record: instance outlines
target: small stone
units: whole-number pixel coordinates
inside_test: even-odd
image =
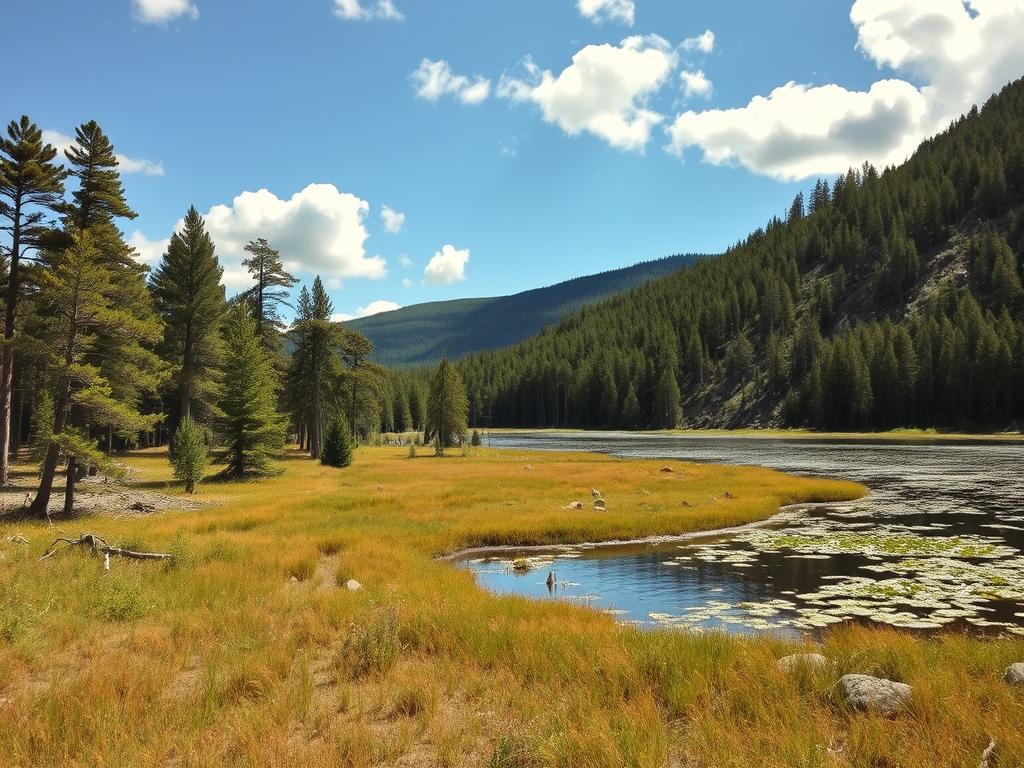
[[[821,669],[834,667],[834,662],[822,654],[814,653],[799,653],[786,656],[777,660],[776,665],[782,671],[788,672],[799,667],[805,667],[809,669]]]
[[[362,589],[361,583],[354,579],[349,579],[346,583],[346,588],[350,591],[354,592],[358,591]]]
[[[294,583],[299,581],[298,577],[293,575],[294,576],[291,576],[289,580],[290,582]]]
[[[602,495],[600,491],[596,489],[592,489],[591,492],[592,497],[596,499],[601,497]]]
[[[605,510],[606,508],[606,503],[604,499],[598,498],[593,502],[594,509]]]
[[[847,674],[840,678],[838,685],[845,701],[856,710],[869,711],[887,715],[895,713],[909,703],[912,691],[910,685],[862,674]]]
[[[1024,685],[1024,662],[1017,662],[1010,665],[1006,670],[1003,677],[1004,681],[1011,685]]]
[[[673,468],[666,466],[662,466],[659,471],[662,473],[670,474],[674,472]]]
[[[582,501],[574,501],[564,506],[563,509],[572,510],[581,510],[585,507]]]

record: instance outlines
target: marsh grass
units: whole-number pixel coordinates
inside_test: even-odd
[[[786,502],[853,498],[864,490],[854,484],[792,477],[757,468],[719,467],[673,462],[673,477],[657,472],[663,462],[627,461],[593,455],[476,450],[468,457],[407,459],[407,446],[361,447],[355,465],[339,472],[290,455],[283,474],[258,483],[220,483],[221,505],[136,518],[99,517],[55,525],[0,526],[0,763],[5,765],[118,766],[482,766],[918,766],[975,764],[991,733],[999,741],[1002,765],[1024,764],[1024,738],[1019,727],[1024,695],[999,681],[1003,668],[1024,656],[1021,640],[981,641],[953,634],[926,641],[893,631],[843,627],[829,632],[820,651],[836,661],[836,670],[780,673],[774,659],[808,647],[800,643],[622,627],[606,615],[565,604],[487,595],[466,573],[434,557],[473,545],[550,543],[645,536],[721,527],[765,518]],[[912,710],[889,720],[849,712],[834,696],[837,676],[850,671],[878,674],[914,685]],[[38,562],[52,538],[84,530],[179,555],[174,564],[116,562],[105,576],[100,560],[77,552]],[[166,454],[141,450],[127,459],[143,482],[169,482]],[[610,511],[564,510],[565,503],[587,498],[591,487],[601,489]],[[17,531],[31,540],[27,547],[3,539]],[[363,583],[359,592],[343,588],[350,577]]]

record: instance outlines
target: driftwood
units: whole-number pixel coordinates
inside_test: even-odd
[[[57,538],[39,560],[46,560],[59,552],[72,547],[81,546],[90,548],[94,554],[104,554],[104,570],[108,571],[110,567],[110,556],[116,556],[140,560],[158,560],[165,561],[173,559],[170,553],[164,553],[137,551],[110,546],[103,538],[91,533],[83,533],[80,538],[76,540],[63,537]],[[59,544],[66,544],[64,548],[58,548]]]
[[[996,762],[996,740],[991,738],[989,744],[982,754],[979,768],[995,768]]]

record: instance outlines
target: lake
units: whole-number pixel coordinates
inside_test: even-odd
[[[458,566],[472,570],[481,585],[494,592],[576,602],[613,614],[620,621],[644,625],[747,633],[769,631],[786,635],[813,634],[841,622],[877,623],[922,632],[961,628],[976,634],[1007,633],[1024,634],[1024,444],[968,442],[878,442],[742,437],[694,437],[613,433],[544,433],[491,433],[491,446],[543,450],[586,450],[621,456],[764,466],[799,474],[856,480],[871,488],[870,495],[856,502],[808,507],[766,527],[679,542],[601,547],[570,547],[459,558]],[[519,556],[529,558],[532,568],[524,573],[512,572],[511,561]],[[545,584],[549,571],[556,575],[553,587]]]

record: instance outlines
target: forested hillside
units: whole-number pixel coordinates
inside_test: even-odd
[[[435,363],[443,356],[454,358],[470,353],[501,348],[524,340],[587,304],[599,301],[671,273],[700,259],[700,255],[675,255],[507,296],[425,303],[348,322],[347,326],[364,334],[375,344],[377,361],[387,365],[404,366]]]
[[[776,218],[724,254],[579,312],[528,341],[506,350],[469,356],[460,363],[470,393],[473,423],[511,426],[658,427],[690,426],[795,425],[835,429],[874,429],[904,426],[1002,426],[1024,418],[1024,302],[1021,279],[1024,244],[1024,80],[1016,82],[927,142],[903,165],[880,172],[867,164],[829,183],[818,181],[807,201],[798,195],[784,218]]]

